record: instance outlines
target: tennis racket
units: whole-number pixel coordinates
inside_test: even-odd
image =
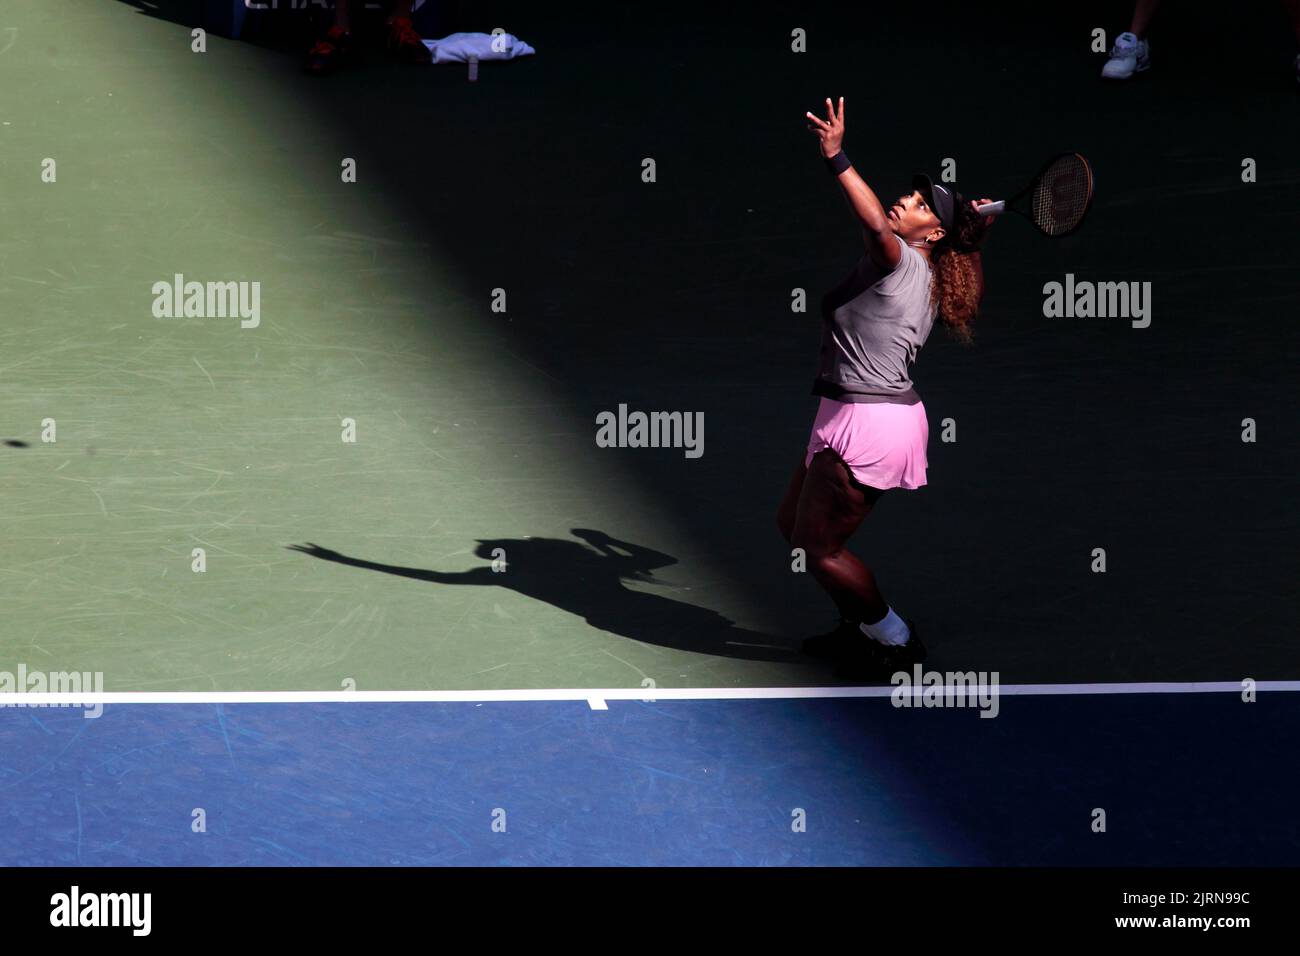
[[[1009,209],[1027,218],[1048,237],[1062,237],[1074,232],[1079,228],[1090,206],[1093,194],[1093,175],[1089,162],[1079,153],[1065,153],[1054,157],[1039,171],[1027,186],[1009,199],[985,204],[977,207],[976,211],[982,215],[1000,215]]]

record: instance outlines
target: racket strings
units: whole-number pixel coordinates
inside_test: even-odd
[[[1032,194],[1031,213],[1034,221],[1047,235],[1058,235],[1070,232],[1078,226],[1087,210],[1092,190],[1092,176],[1086,160],[1076,154],[1060,157],[1048,167],[1036,184]]]

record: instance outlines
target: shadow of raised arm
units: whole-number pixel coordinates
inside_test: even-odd
[[[435,583],[460,584],[493,584],[499,582],[492,580],[491,568],[477,568],[461,572],[442,572],[428,569],[412,568],[383,564],[345,555],[309,542],[303,545],[287,545],[288,550],[297,551],[324,560],[347,565]]]

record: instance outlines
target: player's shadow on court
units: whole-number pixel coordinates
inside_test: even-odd
[[[796,650],[776,643],[773,637],[741,628],[719,613],[656,594],[627,588],[623,581],[653,582],[651,571],[677,563],[672,556],[586,529],[572,529],[572,533],[586,543],[552,538],[481,540],[474,553],[504,569],[496,572],[490,565],[458,573],[390,565],[348,556],[311,543],[288,548],[328,561],[439,584],[493,586],[508,588],[585,618],[592,627],[649,644],[739,659],[789,662],[799,659]]]

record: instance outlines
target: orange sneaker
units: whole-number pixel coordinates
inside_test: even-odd
[[[412,21],[409,17],[395,17],[388,21],[388,33],[385,50],[392,56],[404,62],[415,63],[429,63],[433,60],[431,52],[413,26]]]
[[[304,65],[306,71],[314,75],[326,75],[338,69],[349,56],[351,51],[352,37],[350,33],[335,26],[330,28],[322,39],[318,41],[308,52]]]

